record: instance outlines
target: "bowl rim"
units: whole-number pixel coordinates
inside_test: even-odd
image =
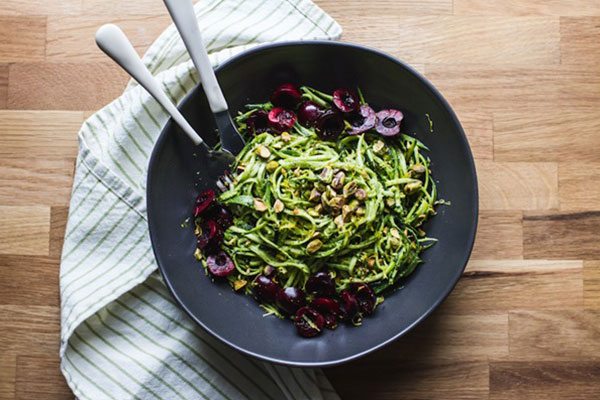
[[[181,308],[203,329],[219,341],[244,354],[266,362],[293,367],[328,367],[343,364],[363,357],[392,343],[409,332],[431,315],[434,310],[445,300],[455,287],[463,273],[470,258],[474,244],[478,225],[479,209],[479,199],[477,173],[471,148],[464,130],[453,109],[438,89],[416,69],[404,62],[378,49],[356,43],[327,40],[295,40],[261,44],[243,51],[233,56],[215,68],[217,74],[222,69],[242,59],[273,48],[295,46],[324,46],[347,47],[362,51],[373,53],[399,65],[410,72],[423,84],[428,88],[449,115],[453,123],[458,129],[459,136],[467,152],[468,167],[474,179],[472,194],[475,206],[472,211],[473,222],[467,239],[469,244],[463,264],[438,298],[423,314],[412,323],[388,339],[363,351],[341,358],[324,361],[290,361],[263,355],[244,348],[222,337],[194,315],[179,297],[167,276],[157,248],[158,239],[156,238],[152,215],[152,198],[149,194],[159,152],[173,123],[172,117],[168,119],[155,143],[149,160],[146,184],[146,200],[147,218],[152,248],[158,268],[165,283],[174,298]],[[201,83],[190,90],[178,104],[178,109],[187,102]]]

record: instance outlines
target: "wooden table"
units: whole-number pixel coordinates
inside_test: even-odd
[[[326,371],[344,399],[597,399],[600,395],[600,107],[600,2],[596,0],[378,0],[317,0],[345,28],[344,39],[378,47],[409,62],[435,83],[455,108],[467,132],[477,160],[481,201],[480,227],[471,262],[453,294],[434,315],[404,339],[365,359]],[[58,271],[62,239],[66,221],[79,126],[85,117],[121,93],[127,77],[95,48],[92,35],[100,24],[111,21],[120,24],[142,51],[170,22],[161,0],[1,0],[0,5],[0,399],[60,399],[72,397],[61,376],[58,357],[59,323]]]

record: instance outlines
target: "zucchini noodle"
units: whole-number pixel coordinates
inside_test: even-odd
[[[234,223],[224,234],[223,248],[233,260],[236,270],[228,278],[234,287],[251,291],[249,283],[268,266],[276,269],[282,285],[303,288],[309,276],[325,268],[333,274],[338,292],[353,282],[366,282],[378,294],[413,272],[421,261],[420,253],[434,242],[420,227],[435,211],[437,200],[436,185],[431,175],[426,146],[413,137],[403,134],[387,139],[372,131],[356,136],[345,135],[335,142],[320,139],[313,128],[306,128],[296,123],[291,131],[278,134],[265,132],[252,137],[236,160],[231,187],[220,195],[218,201],[233,211]],[[241,133],[245,131],[244,120],[252,114],[251,110],[236,119]]]

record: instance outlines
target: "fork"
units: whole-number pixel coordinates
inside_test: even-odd
[[[214,176],[217,181],[228,170],[235,160],[234,156],[228,151],[215,150],[211,149],[195,130],[191,126],[179,111],[173,102],[168,98],[158,82],[143,63],[127,37],[120,28],[112,24],[106,24],[99,28],[95,37],[98,47],[121,67],[147,91],[160,104],[200,150],[205,152],[208,162],[203,167],[207,168],[210,176]]]
[[[208,54],[203,42],[191,0],[163,0],[166,6],[197,70],[217,126],[222,147],[233,154],[237,154],[244,148],[244,141],[237,130],[228,110],[228,106],[209,60]]]

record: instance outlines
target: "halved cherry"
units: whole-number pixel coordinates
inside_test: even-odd
[[[314,309],[308,306],[304,306],[297,310],[294,317],[294,323],[299,334],[304,337],[313,337],[321,333],[325,324],[325,318],[318,312]]]
[[[219,228],[217,224],[214,220],[208,220],[203,222],[200,226],[200,233],[197,238],[197,247],[202,250],[208,247],[214,240],[218,235]]]
[[[399,134],[400,130],[400,125],[403,118],[404,117],[402,112],[398,110],[392,109],[388,109],[386,110],[382,110],[377,113],[377,121],[376,128],[377,132],[383,136],[390,137]]]
[[[223,277],[227,276],[232,273],[235,268],[234,264],[230,257],[223,251],[221,251],[216,254],[207,257],[207,267],[210,273],[214,276],[219,277]]]
[[[269,130],[269,124],[268,113],[263,110],[257,110],[248,117],[246,121],[247,127],[250,133],[254,135],[264,132]]]
[[[221,231],[225,231],[227,228],[233,224],[233,217],[227,208],[220,204],[215,204],[207,213],[207,217],[215,221],[218,225]]]
[[[354,295],[357,300],[360,311],[363,315],[368,315],[372,314],[375,308],[376,304],[376,298],[375,294],[368,284],[364,283],[351,283],[349,289]]]
[[[282,132],[291,129],[294,125],[297,119],[296,114],[292,111],[285,109],[281,107],[275,107],[268,113],[269,124],[272,129],[278,132]]]
[[[341,319],[345,321],[349,321],[353,319],[357,315],[359,311],[359,305],[355,295],[348,290],[343,290],[340,294],[341,303],[340,306],[340,311],[341,309],[340,315]]]
[[[375,127],[377,120],[376,114],[370,106],[363,104],[360,108],[358,112],[353,114],[349,117],[349,121],[352,126],[352,130],[348,133],[351,135],[356,135],[367,131]]]
[[[307,292],[316,294],[320,296],[326,297],[330,297],[335,295],[335,285],[331,276],[329,272],[321,271],[309,277],[306,283],[305,288]]]
[[[194,217],[197,217],[201,215],[210,208],[213,204],[216,198],[216,194],[214,190],[209,188],[204,190],[197,196],[194,211]]]
[[[360,102],[356,94],[352,91],[345,88],[341,88],[337,89],[333,92],[333,103],[341,112],[345,113],[349,113],[358,110]]]
[[[284,83],[277,88],[271,95],[271,102],[274,106],[279,107],[288,108],[292,109],[296,107],[301,100],[302,96],[297,86],[291,83]]]
[[[337,326],[337,320],[341,313],[339,304],[336,300],[329,298],[321,297],[317,297],[312,301],[311,306],[316,310],[324,316],[325,322],[325,326],[329,329],[335,329]]]
[[[342,117],[339,113],[332,110],[328,110],[323,113],[319,118],[316,123],[316,127],[317,135],[323,140],[327,140],[332,141],[336,140],[341,133],[344,129],[345,125]]]

